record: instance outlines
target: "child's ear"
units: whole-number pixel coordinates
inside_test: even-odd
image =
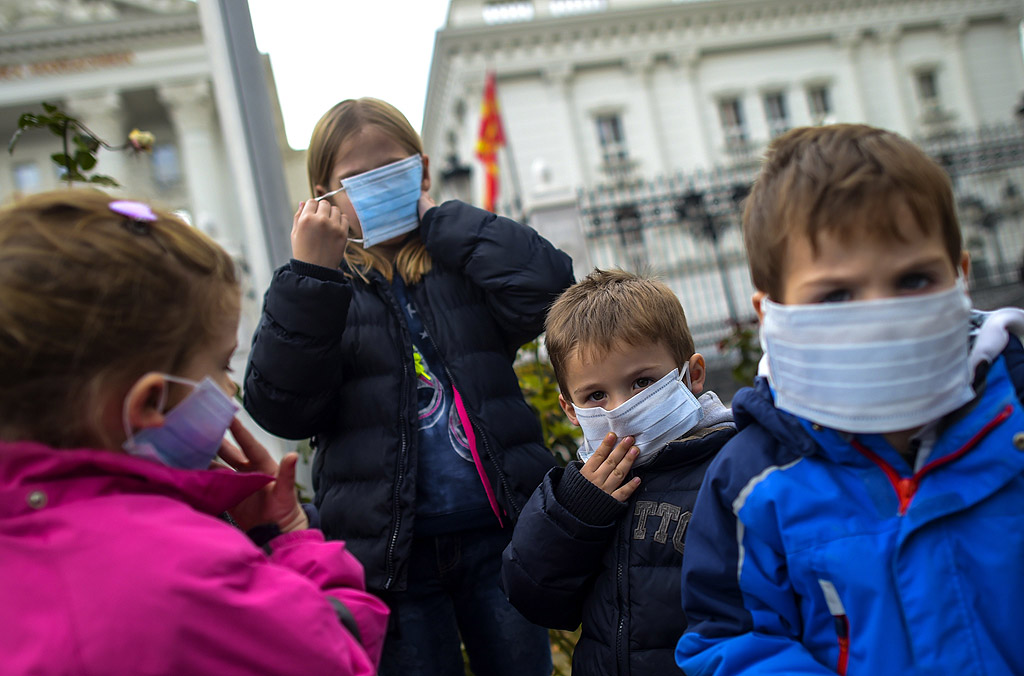
[[[755,291],[752,297],[752,304],[759,322],[763,322],[763,311],[762,304],[767,295],[764,291]]]
[[[567,417],[574,426],[579,426],[575,411],[571,403],[566,401],[566,400],[561,393],[559,393],[558,400],[560,406]]]
[[[164,407],[166,402],[168,382],[159,373],[148,373],[140,377],[130,388],[124,400],[124,415],[131,430],[136,430],[163,425],[165,420]]]
[[[690,390],[695,396],[703,393],[703,387],[706,377],[706,365],[703,356],[699,353],[694,353],[689,360],[689,366],[688,370],[690,382]]]
[[[966,281],[968,279],[970,270],[970,254],[966,249],[962,251],[960,265],[960,271],[962,272],[963,278]]]
[[[321,184],[316,184],[314,187],[314,194],[316,198],[328,192]]]
[[[421,155],[423,169],[422,173],[421,192],[429,192],[431,184],[429,170],[429,156],[425,153]]]

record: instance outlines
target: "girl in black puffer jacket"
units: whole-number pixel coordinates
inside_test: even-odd
[[[384,649],[381,674],[462,674],[460,635],[476,674],[550,674],[550,655],[545,631],[525,621],[509,606],[497,584],[501,553],[520,509],[554,460],[542,444],[539,423],[522,397],[512,365],[517,349],[541,332],[547,307],[572,280],[571,260],[528,227],[456,201],[434,206],[429,197],[429,162],[417,134],[396,108],[375,99],[343,100],[319,121],[309,146],[307,168],[315,200],[306,201],[295,215],[292,233],[293,260],[274,273],[245,376],[245,407],[254,419],[274,434],[289,438],[315,437],[314,486],[323,529],[329,537],[344,539],[366,568],[367,585],[392,606],[392,624]]]

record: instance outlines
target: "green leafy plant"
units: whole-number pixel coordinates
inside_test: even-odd
[[[526,400],[540,420],[545,445],[549,448],[559,462],[564,465],[573,458],[581,440],[579,429],[570,423],[558,404],[559,387],[550,363],[541,353],[539,340],[535,340],[521,348],[515,367],[521,389]]]
[[[762,354],[759,338],[758,323],[756,319],[740,321],[729,320],[730,330],[728,335],[719,342],[718,346],[721,352],[726,353],[732,351],[738,352],[740,358],[732,370],[732,378],[741,385],[751,385],[756,377],[758,367]]]
[[[98,161],[98,150],[102,148],[112,151],[125,151],[140,152],[152,150],[155,139],[151,133],[133,129],[125,143],[115,146],[106,142],[86,127],[81,121],[65,112],[58,105],[42,102],[42,114],[26,112],[19,117],[17,128],[8,144],[8,151],[12,155],[19,139],[26,130],[35,129],[47,130],[61,140],[63,151],[49,155],[51,159],[62,171],[62,177],[70,187],[76,181],[111,187],[119,187],[120,183],[110,176],[99,174],[88,175],[95,167]]]

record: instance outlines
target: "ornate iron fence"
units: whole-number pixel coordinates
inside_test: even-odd
[[[597,267],[617,267],[654,274],[671,286],[682,300],[698,350],[713,358],[720,355],[719,344],[739,326],[755,318],[749,299],[752,293],[740,225],[742,205],[758,168],[746,165],[620,183],[579,191],[577,199],[582,228],[592,260]],[[1018,126],[1003,126],[958,133],[916,141],[950,173],[966,247],[972,258],[971,290],[976,299],[1008,287],[1019,287],[1024,247],[1024,130]]]

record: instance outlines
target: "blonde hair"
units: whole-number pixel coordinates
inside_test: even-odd
[[[553,304],[547,316],[545,326],[545,345],[562,394],[571,398],[565,380],[565,372],[568,359],[575,355],[591,360],[598,360],[620,341],[633,346],[661,342],[668,347],[680,368],[693,356],[695,347],[681,303],[673,291],[662,282],[620,270],[595,269],[589,275],[566,290]]]
[[[423,154],[422,141],[405,116],[392,105],[374,98],[366,97],[341,101],[323,115],[314,128],[307,153],[307,172],[311,193],[315,195],[316,185],[329,186],[333,168],[340,158],[336,155],[342,144],[368,126],[375,127],[396,141],[410,154]],[[407,283],[418,283],[431,268],[432,262],[417,230],[398,252],[393,264],[378,253],[353,243],[346,247],[345,259],[351,269],[365,281],[367,272],[373,268],[391,282],[395,269]]]
[[[148,371],[178,372],[196,351],[211,342],[218,320],[238,302],[239,287],[232,258],[208,237],[166,212],[156,211],[156,221],[140,221],[112,212],[110,195],[90,190],[62,190],[30,196],[0,210],[0,440],[32,439],[58,448],[91,444],[100,436],[98,400],[113,387],[126,387]]]
[[[896,133],[864,125],[840,124],[794,129],[778,137],[769,146],[760,172],[754,183],[743,214],[743,232],[754,286],[778,301],[783,293],[783,270],[790,236],[807,237],[816,255],[818,233],[828,232],[837,236],[844,244],[863,236],[890,240],[899,239],[898,204],[906,204],[924,234],[938,229],[954,267],[959,266],[962,243],[950,181],[945,171],[918,146]]]

